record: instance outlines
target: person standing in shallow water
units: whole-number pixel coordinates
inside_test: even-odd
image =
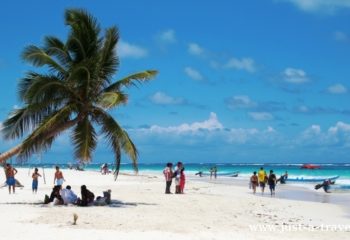
[[[33,193],[37,193],[38,185],[38,177],[42,177],[41,176],[38,172],[38,168],[35,168],[34,173],[32,175],[32,189]]]
[[[166,167],[163,171],[164,177],[165,175],[166,186],[165,193],[167,194],[171,194],[170,189],[172,183],[173,173],[173,169],[172,171],[173,164],[171,163],[167,163]]]
[[[16,181],[14,177],[17,173],[18,172],[17,169],[13,168],[10,164],[6,164],[5,174],[6,176],[6,182],[8,186],[9,190],[9,194],[11,194],[11,188],[12,186],[12,191],[13,195],[15,193],[15,189]]]

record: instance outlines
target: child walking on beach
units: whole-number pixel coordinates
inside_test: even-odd
[[[33,178],[32,185],[32,189],[33,193],[37,193],[38,185],[38,177],[42,177],[41,176],[38,172],[38,168],[35,168],[35,169],[32,175],[32,180]]]

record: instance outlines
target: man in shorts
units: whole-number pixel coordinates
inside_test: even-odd
[[[9,194],[11,194],[11,186],[12,188],[12,192],[14,195],[15,191],[15,187],[16,181],[14,177],[17,173],[18,171],[9,164],[6,164],[5,174],[6,176],[6,182],[9,188]]]
[[[54,185],[57,186],[62,186],[64,181],[66,180],[64,179],[62,171],[61,172],[58,166],[56,166],[55,169],[56,169],[54,177]]]
[[[276,181],[277,181],[276,176],[273,172],[273,170],[270,170],[270,173],[268,179],[268,183],[270,190],[271,196],[275,195],[275,191]]]

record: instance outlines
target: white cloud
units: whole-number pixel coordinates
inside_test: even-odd
[[[158,38],[161,43],[165,43],[167,44],[174,43],[178,40],[176,40],[175,31],[173,29],[169,29],[167,30],[166,30],[162,32],[158,35]]]
[[[339,41],[343,42],[348,40],[348,38],[347,34],[341,31],[336,31],[334,34],[334,38],[338,41]]]
[[[253,59],[249,58],[244,58],[240,59],[232,57],[224,66],[226,68],[231,68],[240,70],[244,70],[252,73],[256,71],[255,63]]]
[[[190,123],[185,123],[178,125],[165,127],[157,125],[153,125],[149,127],[130,130],[129,131],[140,140],[147,142],[149,137],[154,141],[156,139],[163,144],[174,144],[179,143],[189,145],[200,144],[201,147],[205,143],[216,144],[220,143],[231,144],[245,144],[247,143],[267,145],[280,144],[276,139],[280,137],[275,129],[270,126],[263,130],[261,130],[254,128],[224,128],[223,124],[219,120],[215,113],[211,112],[208,120]]]
[[[190,133],[194,133],[205,130],[208,131],[212,131],[219,130],[223,129],[223,126],[218,119],[216,113],[211,112],[208,120],[207,120],[200,122],[194,122],[190,124],[186,123],[176,126],[163,127],[156,125],[152,125],[149,129],[145,129],[143,130],[152,133],[172,133],[177,134]]]
[[[190,54],[199,56],[203,54],[204,53],[204,49],[199,46],[198,44],[194,43],[190,43],[188,46],[188,51]]]
[[[303,134],[306,135],[310,136],[311,134],[312,136],[319,135],[321,133],[321,129],[320,125],[317,125],[315,124],[309,127],[309,128],[305,130]]]
[[[350,124],[339,121],[333,126],[329,127],[327,131],[322,131],[320,125],[315,124],[306,129],[304,132],[302,132],[297,142],[301,145],[315,145],[323,147],[332,146],[350,147]]]
[[[191,78],[195,80],[198,80],[199,81],[204,79],[201,73],[197,70],[190,67],[186,67],[184,70],[187,75]]]
[[[266,132],[275,133],[276,131],[273,127],[269,126],[268,127],[266,130]]]
[[[350,1],[348,0],[281,0],[287,2],[285,1],[290,2],[295,5],[300,9],[307,12],[318,12],[333,13],[338,10],[344,8],[349,8],[350,6]]]
[[[226,103],[230,109],[245,108],[249,108],[256,107],[257,105],[257,103],[256,103],[249,98],[251,97],[244,95],[239,95],[237,96],[233,96],[233,97],[226,100]]]
[[[150,97],[151,101],[156,104],[163,105],[174,105],[181,104],[185,103],[185,100],[182,98],[175,98],[168,95],[162,92],[156,92],[155,94]]]
[[[287,68],[282,72],[283,80],[289,83],[298,84],[304,83],[309,81],[309,79],[305,71],[301,69],[289,68]]]
[[[260,121],[264,121],[273,120],[273,115],[267,112],[250,112],[249,115],[253,120]]]
[[[303,105],[301,106],[299,106],[298,111],[304,113],[305,113],[309,112],[309,108],[307,106]]]
[[[328,130],[329,133],[334,135],[335,134],[342,132],[346,132],[350,134],[350,124],[346,124],[346,123],[339,121],[341,122],[337,122],[335,126],[330,127]]]
[[[341,84],[334,84],[336,85],[329,86],[327,90],[328,90],[329,93],[334,94],[343,94],[348,92],[346,91],[348,91],[346,87]]]
[[[137,59],[145,57],[148,55],[148,51],[146,49],[136,45],[132,44],[129,43],[122,40],[120,40],[117,46],[117,52],[119,57],[124,58],[135,58]]]

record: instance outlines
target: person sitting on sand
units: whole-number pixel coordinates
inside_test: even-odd
[[[47,195],[45,195],[44,205],[45,204],[47,204],[51,202],[54,202],[55,205],[60,205],[64,203],[64,202],[60,194],[61,186],[56,186],[58,185],[54,186],[50,195],[50,197]]]
[[[254,170],[253,174],[250,179],[250,183],[253,190],[253,194],[257,193],[256,192],[256,188],[258,185],[258,176],[257,176],[255,171]]]
[[[67,205],[68,204],[76,204],[77,202],[78,197],[77,196],[71,189],[71,186],[69,185],[67,185],[65,189],[61,189],[60,192],[60,194],[63,200],[63,203]]]
[[[270,190],[271,196],[274,195],[275,195],[276,178],[276,176],[273,172],[273,170],[270,170],[270,173],[268,179],[268,183]]]
[[[204,172],[200,171],[194,174],[197,175],[200,177],[202,177],[203,173]]]
[[[111,202],[111,191],[109,188],[108,190],[103,192],[103,197],[99,196],[96,199],[94,203],[94,205],[98,206],[102,206],[109,205]]]
[[[95,196],[92,192],[87,189],[86,185],[82,185],[81,188],[81,198],[80,200],[79,198],[77,202],[79,206],[87,206],[92,204],[94,200]]]
[[[37,193],[38,185],[38,177],[42,177],[41,176],[38,171],[38,167],[37,169],[36,167],[32,175],[32,189],[33,193]]]
[[[54,177],[54,185],[58,186],[62,186],[64,181],[66,180],[64,179],[62,171],[61,172],[58,166],[55,167],[56,171]]]
[[[171,194],[170,189],[172,183],[173,173],[173,169],[172,171],[173,164],[171,163],[167,163],[166,167],[163,171],[163,173],[165,177],[166,185],[165,194]]]
[[[264,195],[264,191],[266,183],[267,176],[266,171],[265,172],[262,166],[258,172],[258,181],[261,188],[262,195],[263,193]]]
[[[7,186],[8,184],[9,194],[11,194],[11,186],[12,188],[12,193],[15,194],[15,189],[16,181],[14,176],[16,175],[18,171],[13,167],[9,164],[7,163],[5,168],[6,182]]]

